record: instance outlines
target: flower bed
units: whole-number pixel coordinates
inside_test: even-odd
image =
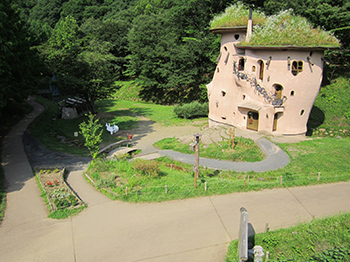
[[[41,185],[42,189],[45,191],[48,202],[52,211],[69,208],[71,209],[86,205],[75,193],[68,185],[65,180],[64,176],[65,172],[65,168],[58,168],[56,167],[52,169],[49,168],[45,169],[41,169],[35,173],[38,178],[38,180]]]

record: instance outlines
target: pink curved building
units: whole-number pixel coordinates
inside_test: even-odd
[[[218,125],[224,125],[233,126],[240,129],[248,129],[278,135],[296,135],[305,134],[307,130],[307,121],[321,84],[323,67],[323,53],[326,48],[320,47],[304,47],[286,46],[280,47],[246,46],[236,45],[246,39],[247,26],[240,27],[212,29],[212,33],[221,34],[221,48],[215,73],[212,82],[207,85],[209,102],[209,126],[214,127]]]

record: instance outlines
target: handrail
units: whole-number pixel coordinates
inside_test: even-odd
[[[285,97],[284,95],[282,99],[276,97],[275,94],[273,94],[267,90],[266,89],[262,84],[258,83],[257,82],[256,78],[252,75],[245,71],[243,71],[237,70],[237,66],[235,61],[233,64],[233,72],[237,77],[250,83],[251,86],[255,88],[256,91],[262,95],[267,103],[271,103],[274,106],[278,107],[283,105],[283,104],[287,99],[286,95]],[[270,94],[267,93],[269,92]]]
[[[100,150],[99,151],[98,153],[101,153],[112,147],[116,145],[121,144],[126,142],[128,147],[129,142],[131,142],[131,140],[129,139],[124,139],[126,140],[122,140],[111,144],[107,146]]]

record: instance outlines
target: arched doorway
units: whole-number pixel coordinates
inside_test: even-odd
[[[274,84],[273,86],[275,89],[275,97],[279,99],[282,99],[283,86],[279,84]]]
[[[278,119],[284,114],[282,113],[275,113],[274,115],[273,130],[273,131],[277,131],[278,123]]]
[[[248,116],[247,123],[247,129],[249,129],[253,130],[258,131],[259,125],[259,113],[255,111],[249,111],[247,115]]]

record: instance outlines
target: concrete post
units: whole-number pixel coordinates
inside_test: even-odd
[[[239,260],[240,262],[249,260],[248,259],[248,213],[247,211],[243,206],[240,210],[241,214],[240,221],[239,240],[238,250],[239,252]]]

